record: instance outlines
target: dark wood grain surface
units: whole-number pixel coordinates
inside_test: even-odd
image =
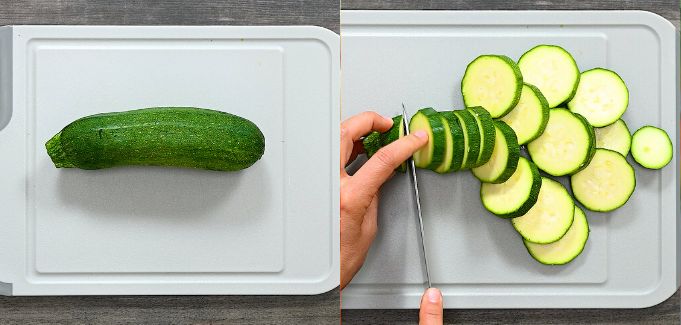
[[[136,296],[30,297],[0,297],[0,324],[209,324],[339,324],[339,289],[316,296]],[[86,24],[109,25],[315,25],[339,32],[339,0],[164,0],[41,0],[37,1],[19,0],[0,0],[0,25],[19,24]]]
[[[681,324],[681,294],[678,290],[671,298],[656,306],[645,309],[571,309],[567,310],[547,309],[507,310],[472,309],[468,310],[446,310],[445,315],[445,323],[450,324],[608,324]],[[679,0],[576,0],[572,1],[560,0],[414,0],[342,0],[342,9],[426,10],[577,10],[582,9],[619,10],[644,10],[656,13],[666,18],[679,28]],[[343,310],[342,315],[343,324],[416,324],[418,312],[414,310]]]

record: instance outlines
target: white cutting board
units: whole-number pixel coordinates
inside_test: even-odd
[[[635,11],[343,11],[341,18],[343,82],[342,99],[343,119],[370,108],[390,117],[399,114],[403,102],[411,113],[423,107],[447,110],[462,108],[460,81],[467,64],[480,54],[504,54],[517,60],[521,54],[537,44],[559,44],[572,53],[581,71],[600,66],[615,70],[624,78],[630,90],[630,107],[623,116],[632,132],[646,124],[662,127],[669,133],[676,148],[674,159],[661,171],[645,170],[636,164],[637,190],[625,206],[611,213],[586,212],[592,230],[585,251],[575,260],[566,266],[545,266],[532,259],[508,220],[496,218],[482,207],[479,197],[479,182],[467,171],[442,176],[422,169],[418,172],[425,232],[425,241],[433,285],[442,290],[446,308],[566,308],[645,307],[659,303],[674,293],[679,286],[678,189],[678,34],[671,23],[653,13]],[[411,200],[411,186],[406,175],[398,174],[382,188],[379,210],[379,232],[363,268],[343,292],[343,308],[417,308],[424,289],[424,277],[418,239],[418,229]]]
[[[314,294],[328,291],[339,284],[338,178],[339,82],[339,36],[319,27],[169,27],[13,26],[0,29],[0,172],[3,176],[0,185],[0,292],[9,295],[123,294]],[[173,168],[130,167],[91,171],[55,168],[44,150],[44,143],[63,127],[79,117],[102,112],[120,111],[155,106],[194,106],[226,111],[249,119],[258,125],[267,139],[264,157],[250,168],[235,173]]]

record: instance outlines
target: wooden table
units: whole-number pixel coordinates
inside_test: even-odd
[[[445,315],[445,323],[456,324],[549,324],[610,323],[626,324],[630,323],[661,324],[681,324],[681,294],[678,290],[671,298],[656,306],[645,309],[575,309],[569,310],[547,309],[513,310],[491,310],[487,309],[473,310],[446,310]],[[645,10],[659,14],[669,20],[679,29],[679,0],[673,0],[514,0],[369,0],[342,0],[342,9],[449,10],[563,10],[591,9],[612,10],[610,9]],[[416,324],[418,313],[414,310],[343,310],[342,315],[343,324]]]
[[[0,297],[0,324],[93,324],[97,323],[162,324],[216,323],[231,324],[339,324],[339,289],[316,296],[94,296],[72,297]],[[317,25],[339,32],[338,0],[228,0],[89,0],[39,0],[35,1],[19,0],[0,0],[0,25],[19,24],[82,24],[115,25]]]

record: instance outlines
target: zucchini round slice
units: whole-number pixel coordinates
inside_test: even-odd
[[[568,230],[573,222],[574,210],[574,201],[563,185],[547,177],[542,177],[542,182],[537,201],[533,207],[525,214],[512,220],[513,226],[524,239],[529,242],[541,244],[545,244],[555,242],[562,238]]]
[[[549,118],[549,106],[547,101],[537,87],[526,83],[523,86],[520,99],[517,105],[506,115],[500,119],[505,122],[514,130],[520,145],[526,144],[540,136],[543,133]]]
[[[596,149],[596,153],[588,166],[579,172],[571,176],[571,186],[575,199],[588,209],[593,211],[606,212],[614,210],[624,205],[628,200],[635,188],[636,184],[635,174],[633,168],[620,153],[606,149]]]
[[[668,135],[664,130],[651,126],[644,126],[634,133],[632,141],[632,155],[636,162],[645,168],[654,169],[660,169],[667,165],[671,160],[673,155],[673,147],[670,139]]]
[[[494,122],[488,111],[481,107],[473,107],[468,109],[476,119],[479,131],[480,131],[480,150],[477,161],[474,167],[480,166],[486,163],[490,158],[494,149],[496,135]]]
[[[594,129],[596,138],[596,147],[599,148],[609,149],[618,152],[626,157],[628,155],[631,145],[632,137],[626,124],[621,118],[617,121],[609,126]]]
[[[584,116],[593,127],[603,127],[611,124],[620,119],[627,108],[629,99],[629,94],[626,85],[619,75],[613,71],[601,68],[596,68],[581,73],[580,82],[574,97],[567,104],[569,109],[573,112],[578,113]]]
[[[529,211],[536,202],[542,185],[541,177],[536,166],[525,158],[520,157],[515,171],[507,181],[499,184],[486,183],[482,183],[480,193],[482,204],[489,211],[499,217],[506,218],[514,218],[523,215]]]
[[[453,172],[459,170],[462,164],[464,155],[466,151],[464,135],[464,132],[457,118],[452,111],[446,111],[444,112],[440,112],[440,116],[444,119],[451,135],[452,144],[446,149],[451,149],[449,166],[445,171],[445,168],[438,168],[435,172],[442,173]]]
[[[520,97],[523,82],[523,78],[518,67],[514,61],[507,56],[499,55],[481,55],[468,65],[461,83],[461,90],[465,106],[470,107],[481,106],[488,110],[493,118],[497,118],[503,116],[515,107]]]
[[[409,125],[409,129],[411,133],[421,130],[425,131],[429,137],[428,144],[413,155],[414,163],[416,167],[429,169],[433,170],[440,166],[444,158],[445,146],[445,130],[438,112],[431,108],[423,108],[416,113],[411,119]]]
[[[542,135],[530,143],[527,147],[530,155],[533,161],[540,169],[553,176],[561,176],[570,174],[576,172],[581,168],[589,163],[593,155],[595,147],[595,137],[593,129],[584,118],[565,109],[559,108],[555,108],[550,110],[548,123]]]
[[[590,232],[588,222],[585,214],[579,207],[575,206],[574,211],[574,219],[572,224],[566,234],[559,240],[553,243],[545,244],[538,244],[529,242],[524,239],[524,243],[529,253],[534,259],[543,264],[552,265],[561,265],[569,263],[581,254],[586,244]]]
[[[462,165],[460,169],[466,169],[474,167],[477,162],[480,150],[481,139],[480,138],[481,134],[478,128],[477,121],[473,115],[467,110],[452,111],[457,118],[464,134],[465,151],[463,157]]]
[[[548,102],[550,108],[556,107],[572,98],[577,88],[580,81],[580,75],[579,70],[575,61],[571,54],[559,46],[553,45],[538,45],[522,55],[518,62],[519,67],[523,76],[524,82],[534,85],[539,89]]]
[[[496,135],[494,147],[492,155],[488,162],[483,165],[472,169],[473,175],[481,181],[487,183],[502,183],[508,180],[513,174],[517,167],[520,154],[520,148],[518,144],[516,136],[512,129],[502,121],[494,121]]]

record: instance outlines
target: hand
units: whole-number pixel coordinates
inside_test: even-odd
[[[359,139],[372,131],[384,132],[390,129],[393,124],[392,120],[381,116],[373,112],[365,112],[348,119],[341,124],[340,216],[341,228],[341,289],[345,287],[359,270],[365,261],[369,248],[375,237],[377,224],[378,191],[383,183],[391,177],[395,169],[428,141],[428,135],[422,131],[417,131],[382,148],[371,157],[353,176],[349,176],[345,170],[345,166],[356,158],[363,148]]]
[[[438,289],[434,288],[429,288],[422,297],[420,306],[419,319],[419,325],[439,325],[443,324],[443,308],[442,297],[441,293]]]

